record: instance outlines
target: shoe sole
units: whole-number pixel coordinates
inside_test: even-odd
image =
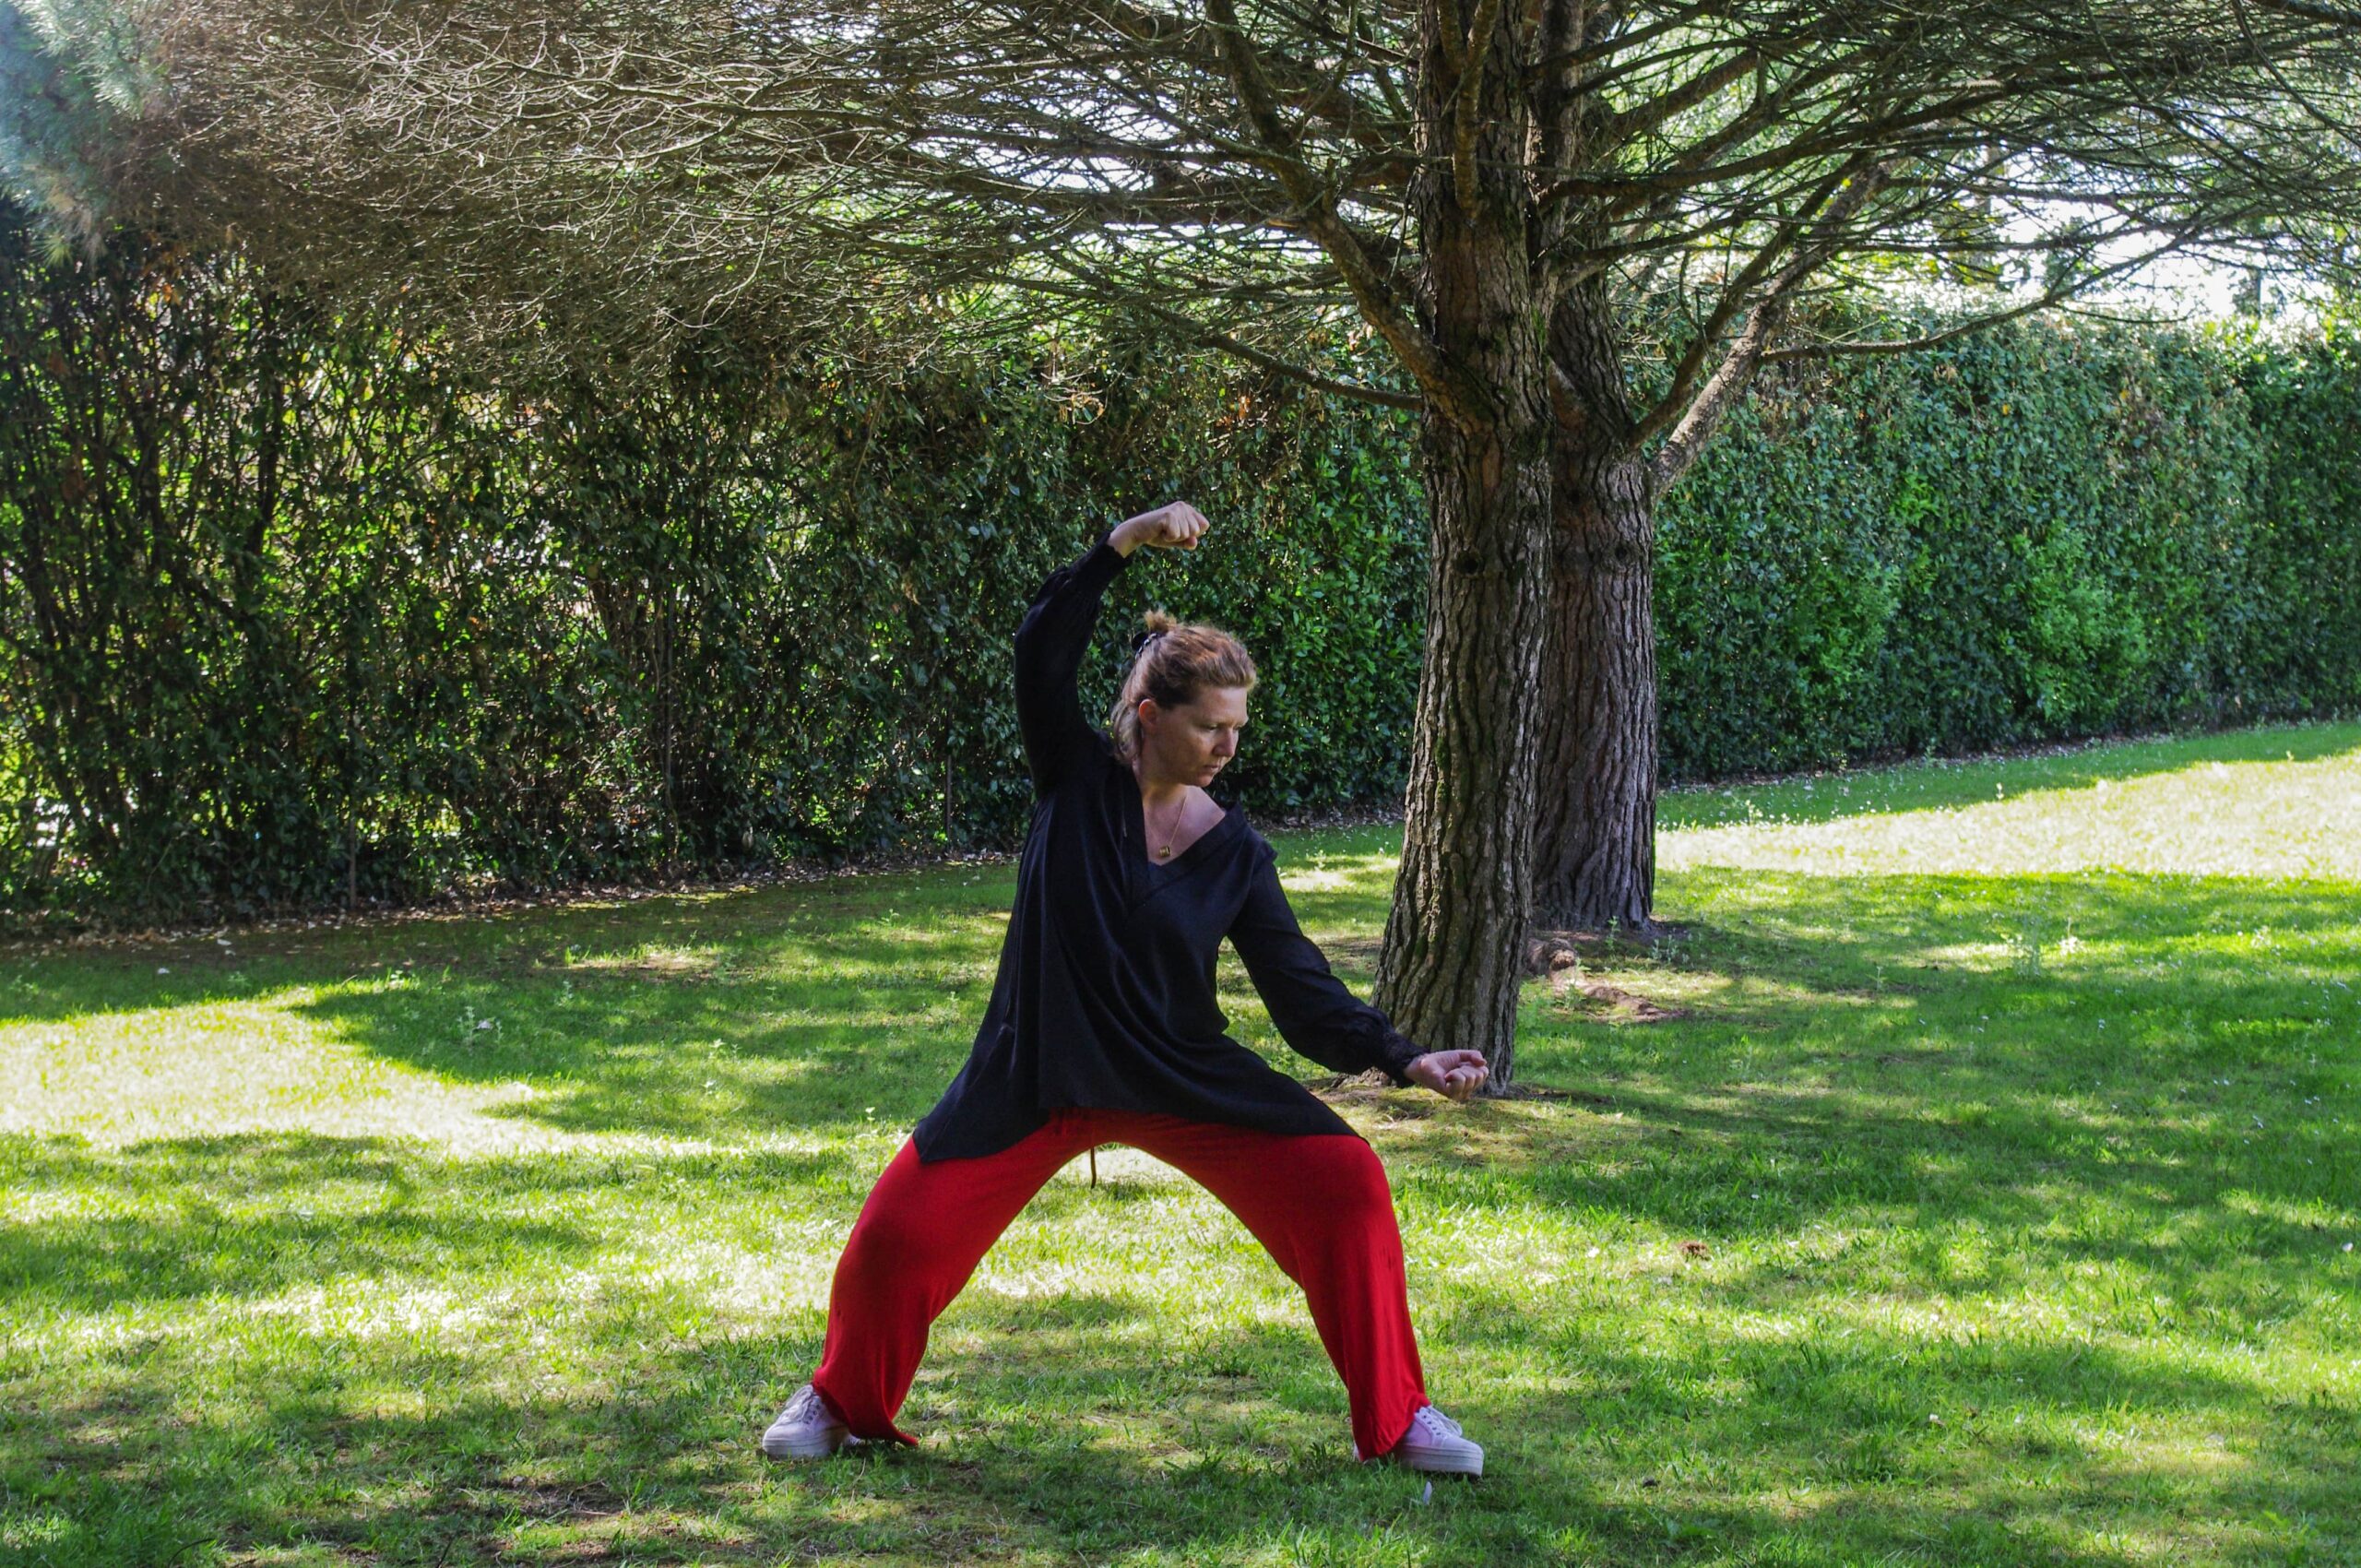
[[[1419,1464],[1403,1456],[1398,1448],[1373,1460],[1364,1457],[1356,1443],[1351,1452],[1356,1463],[1389,1462],[1426,1473],[1456,1474],[1480,1478],[1483,1473],[1483,1461],[1480,1455],[1470,1461],[1456,1461],[1444,1456],[1438,1456],[1433,1464]]]
[[[860,1440],[850,1436],[833,1442],[821,1439],[781,1440],[777,1442],[766,1436],[760,1443],[761,1451],[768,1457],[780,1460],[827,1457],[859,1443]]]

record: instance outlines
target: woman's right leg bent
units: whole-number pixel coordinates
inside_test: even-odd
[[[1088,1111],[1063,1111],[1019,1143],[990,1156],[920,1163],[914,1143],[907,1140],[878,1180],[850,1233],[834,1276],[823,1354],[812,1381],[859,1438],[917,1442],[893,1423],[924,1353],[931,1324],[958,1294],[983,1256],[1035,1194],[1076,1154],[1105,1140]]]

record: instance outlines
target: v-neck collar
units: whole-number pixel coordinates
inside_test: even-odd
[[[1167,861],[1157,861],[1148,854],[1145,818],[1145,802],[1134,779],[1127,778],[1132,797],[1132,819],[1136,831],[1134,843],[1129,853],[1135,863],[1148,873],[1169,872],[1184,862],[1210,839],[1226,831],[1237,813],[1234,807],[1223,807],[1223,817]]]
[[[1223,817],[1169,860],[1158,862],[1148,856],[1145,814],[1145,800],[1132,768],[1117,757],[1113,771],[1126,798],[1128,822],[1131,831],[1123,850],[1129,873],[1137,879],[1154,879],[1182,867],[1210,840],[1231,830],[1241,815],[1237,806],[1223,807]]]

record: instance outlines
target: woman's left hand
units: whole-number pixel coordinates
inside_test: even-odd
[[[1453,1100],[1464,1102],[1475,1094],[1489,1078],[1489,1067],[1480,1052],[1468,1050],[1453,1050],[1426,1053],[1415,1059],[1403,1071],[1407,1078]]]

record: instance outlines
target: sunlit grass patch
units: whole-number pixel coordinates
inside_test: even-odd
[[[1743,866],[1811,873],[1898,872],[2044,874],[2100,868],[2155,873],[2361,881],[2361,726],[2310,726],[2076,749],[2047,757],[1916,764],[1666,797],[1660,859],[1667,866]]]

